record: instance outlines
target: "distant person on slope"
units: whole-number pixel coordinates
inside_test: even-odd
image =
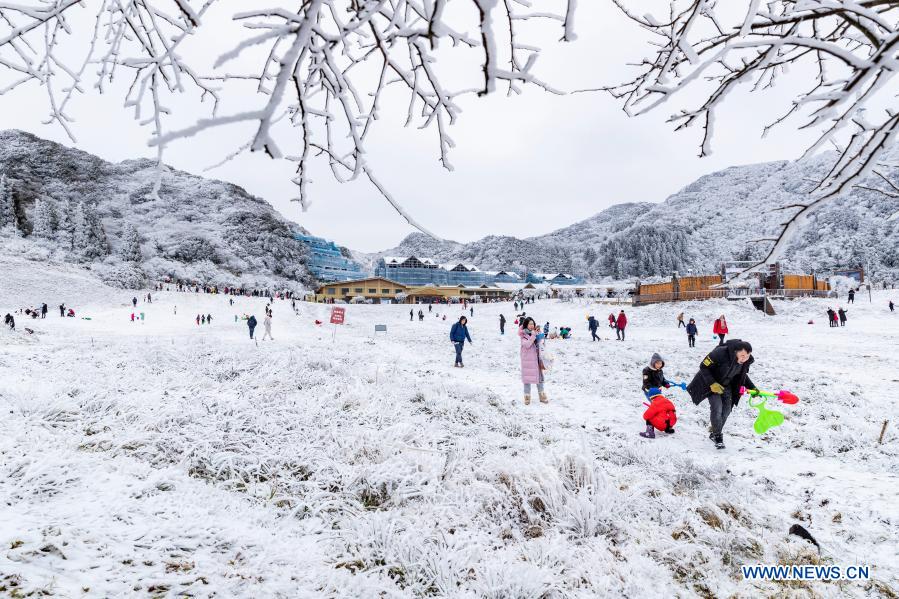
[[[684,322],[684,313],[682,312],[678,314],[677,318],[678,328],[682,326],[686,326]]]
[[[591,314],[588,318],[588,328],[591,333],[592,341],[600,340],[596,333],[599,325],[597,320]]]
[[[4,324],[10,328],[11,330],[15,330],[15,324],[14,317],[9,313],[7,313],[4,318]]]
[[[251,315],[247,320],[247,325],[248,325],[250,340],[254,339],[254,331],[257,325],[257,321],[254,315]]]
[[[854,303],[855,294],[855,290],[854,289],[850,289],[848,293],[848,303]]]
[[[506,321],[506,320],[503,314],[500,314],[500,319],[499,323],[501,335],[504,335],[504,329]]]
[[[410,321],[413,321],[414,315],[414,309],[410,309]]]
[[[888,305],[890,312],[894,312],[895,306],[893,301],[891,299],[888,304]]]
[[[137,300],[136,296],[132,298],[132,302],[134,307],[136,307],[137,301]]]
[[[265,332],[264,331],[263,342],[267,338],[274,341],[271,331],[272,317],[271,313],[268,313],[263,321]]]
[[[841,307],[839,307],[837,312],[839,317],[840,327],[845,326],[845,324],[847,320],[847,311],[845,310]]]
[[[609,324],[609,328],[613,328],[612,329],[616,328],[616,321],[615,317],[613,313],[610,313],[608,317]]]
[[[467,329],[467,318],[463,315],[451,328],[450,335],[450,339],[454,346],[455,350],[455,360],[454,367],[464,368],[462,357],[462,352],[466,338],[469,343],[473,343]]]
[[[713,333],[719,337],[719,346],[724,345],[725,337],[729,332],[726,320],[723,314],[715,321],[713,328]]]
[[[625,329],[627,325],[627,318],[623,310],[621,310],[617,318],[616,323],[616,331],[617,339],[624,341],[625,339]]]
[[[686,326],[686,331],[688,338],[688,347],[695,347],[695,343],[696,337],[698,333],[698,329],[695,322],[695,319],[691,318]]]
[[[536,384],[540,403],[548,403],[548,398],[544,391],[544,378],[543,374],[544,368],[541,357],[541,350],[544,334],[540,331],[532,318],[527,317],[522,320],[522,324],[519,329],[521,370],[525,405],[530,405],[531,384]]]
[[[43,303],[41,309],[41,317],[42,319],[46,318],[46,315],[48,311],[48,307],[46,303]]]
[[[732,339],[715,348],[701,363],[698,371],[687,388],[695,405],[699,405],[705,399],[709,400],[711,429],[710,438],[718,449],[724,449],[722,429],[733,407],[738,403],[741,393],[741,388],[752,389],[756,388],[748,375],[749,367],[754,361],[751,343],[737,339]]]
[[[65,317],[65,307],[64,303],[63,303],[59,305],[60,315],[61,317]]]

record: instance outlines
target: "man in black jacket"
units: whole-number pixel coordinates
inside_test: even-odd
[[[752,354],[752,347],[748,342],[737,339],[731,339],[713,350],[702,362],[697,373],[687,388],[695,405],[708,398],[710,407],[710,418],[712,429],[710,436],[719,450],[724,448],[722,429],[732,409],[739,401],[741,387],[755,390],[755,385],[748,376],[749,367],[754,361]]]

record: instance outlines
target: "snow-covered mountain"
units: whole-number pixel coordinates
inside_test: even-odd
[[[834,155],[824,154],[801,161],[785,161],[732,167],[702,177],[660,203],[626,203],[610,207],[595,216],[546,235],[524,239],[493,236],[465,244],[448,241],[436,241],[416,232],[408,236],[398,247],[387,250],[381,255],[420,255],[446,261],[461,259],[489,270],[526,267],[530,271],[569,271],[595,280],[602,277],[667,276],[672,270],[714,272],[723,260],[750,259],[762,255],[763,247],[751,241],[772,236],[785,214],[777,208],[806,200],[806,193],[829,166]],[[840,265],[865,266],[876,279],[899,280],[899,222],[887,220],[899,207],[899,202],[873,190],[855,189],[844,197],[825,206],[811,216],[805,228],[795,238],[783,257],[786,264],[803,269],[823,269]],[[899,186],[899,169],[891,171],[892,182]],[[886,188],[885,184],[872,178],[869,185]]]
[[[84,263],[110,283],[138,286],[147,278],[157,280],[167,276],[210,284],[240,284],[250,287],[300,287],[310,284],[305,246],[292,237],[304,229],[282,217],[272,206],[235,185],[166,168],[157,198],[151,194],[157,174],[153,160],[127,160],[113,165],[93,155],[16,130],[0,131],[0,177],[6,177],[6,193],[0,184],[0,195],[13,196],[17,232],[6,226],[0,234],[4,250],[49,259]],[[3,200],[0,196],[0,226],[3,222]]]

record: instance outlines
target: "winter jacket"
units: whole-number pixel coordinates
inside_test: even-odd
[[[520,350],[522,383],[527,384],[533,384],[542,383],[544,379],[542,370],[540,366],[539,344],[536,339],[537,335],[537,331],[531,332],[524,329],[519,329],[519,335],[521,342]]]
[[[671,401],[661,394],[652,397],[650,405],[643,414],[643,419],[657,429],[661,431],[670,430],[675,426],[677,419],[675,407]]]
[[[592,316],[590,316],[588,320],[588,326],[590,331],[595,332],[598,328],[599,324],[597,320]]]
[[[697,373],[688,386],[687,390],[691,396],[693,403],[697,405],[713,393],[710,388],[713,383],[718,383],[730,391],[733,405],[737,404],[740,397],[740,387],[755,389],[755,385],[748,376],[749,367],[754,361],[754,357],[750,356],[749,360],[742,365],[737,363],[735,346],[742,342],[738,339],[731,339],[713,350],[702,362]]]
[[[688,335],[692,335],[694,336],[698,334],[698,330],[696,324],[694,323],[688,323],[686,326],[686,332]]]
[[[250,316],[250,317],[247,321],[248,326],[250,329],[254,329],[257,325],[257,321],[255,317],[256,316]]]
[[[464,343],[466,339],[470,342],[472,342],[471,338],[468,332],[467,327],[460,322],[455,322],[451,328],[450,335],[450,340],[456,343]]]
[[[720,319],[716,319],[713,329],[713,333],[716,335],[724,334],[728,334],[728,328],[726,322],[722,323]]]
[[[617,328],[623,330],[626,328],[627,322],[627,318],[623,312],[618,315],[616,323]]]
[[[846,311],[847,310],[841,309],[838,310],[839,319],[841,322],[845,322],[847,320]]]
[[[652,388],[670,387],[670,382],[666,380],[663,371],[664,365],[664,361],[658,353],[654,353],[651,358],[650,365],[643,369],[643,379],[642,390],[646,393]],[[662,361],[662,367],[656,370],[651,366],[657,361]]]
[[[271,327],[271,316],[267,314],[263,321],[264,327],[267,331],[270,331]]]

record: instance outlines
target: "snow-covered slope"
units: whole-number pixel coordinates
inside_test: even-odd
[[[820,317],[828,300],[777,301],[778,316],[767,317],[744,302],[715,301],[630,308],[627,342],[604,329],[601,342],[590,342],[584,314],[602,315],[621,306],[542,300],[526,308],[539,322],[574,326],[573,339],[546,341],[554,366],[546,375],[550,404],[522,405],[518,337],[498,334],[498,314],[512,315],[510,303],[474,305],[464,369],[454,369],[447,331],[460,309],[440,306],[422,322],[409,322],[407,305],[346,306],[346,320],[333,337],[327,322],[328,305],[274,301],[273,341],[251,342],[236,314],[261,314],[267,300],[191,293],[161,292],[139,307],[147,319],[131,323],[131,292],[117,292],[61,267],[46,273],[27,261],[0,256],[0,314],[24,304],[67,301],[82,318],[18,319],[18,331],[0,330],[0,584],[11,596],[108,597],[418,597],[503,598],[686,597],[895,597],[899,589],[895,529],[899,516],[899,435],[891,415],[899,315],[888,313],[886,291],[850,307],[848,326],[831,330]],[[676,433],[643,440],[641,370],[655,350],[665,355],[667,378],[687,381],[716,340],[710,331],[712,318],[726,312],[732,333],[754,343],[753,381],[766,389],[789,388],[802,398],[796,406],[773,405],[787,420],[761,437],[752,431],[755,412],[743,399],[725,425],[727,450],[715,450],[707,437],[708,406],[694,406],[679,388],[668,391],[679,412]],[[871,581],[745,581],[739,566],[756,564],[871,565]],[[690,349],[674,318],[680,310],[700,324],[698,347]],[[787,533],[794,523],[809,529],[821,548]],[[195,325],[197,313],[214,315],[213,325]],[[372,338],[375,323],[388,325],[389,334]]]
[[[240,284],[265,287],[274,285],[296,287],[310,281],[305,264],[307,253],[304,246],[291,237],[302,228],[279,215],[272,206],[235,185],[166,168],[157,199],[151,193],[156,176],[155,163],[147,160],[128,160],[114,164],[87,153],[14,130],[0,131],[0,175],[5,175],[15,197],[19,227],[37,246],[17,245],[21,251],[89,264],[111,281],[133,273],[132,264],[120,260],[126,224],[137,227],[142,258],[138,266],[152,280],[167,276],[213,284]],[[86,257],[73,250],[73,236],[79,203],[98,217],[107,246]],[[35,242],[36,201],[48,201],[52,209],[52,236]],[[11,236],[8,228],[0,237],[8,243]]]
[[[529,271],[568,271],[591,278],[669,275],[672,270],[714,272],[724,260],[757,258],[765,247],[750,242],[772,236],[785,215],[778,208],[807,200],[806,193],[829,166],[833,154],[823,154],[803,161],[767,163],[733,167],[704,176],[660,203],[626,203],[610,207],[595,216],[546,235],[521,240],[510,237],[488,237],[473,243],[439,242],[419,233],[410,234],[398,247],[387,250],[381,255],[421,255],[447,261],[460,258],[492,270],[526,266]],[[888,222],[886,218],[899,208],[897,201],[874,191],[856,189],[843,198],[826,205],[810,218],[806,227],[787,250],[783,260],[791,266],[805,270],[864,265],[875,279],[899,281],[899,220]],[[899,168],[889,171],[893,183],[899,186]],[[873,177],[868,184],[879,183]]]

